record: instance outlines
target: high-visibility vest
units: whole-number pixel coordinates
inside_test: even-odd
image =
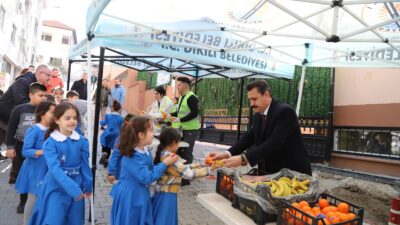
[[[182,100],[182,96],[180,97],[178,105],[179,106],[178,111],[178,118],[182,118],[189,114],[191,112],[189,107],[187,103],[187,99],[192,96],[195,96],[197,99],[197,96],[191,91],[185,95],[183,99]],[[181,125],[183,130],[198,130],[200,127],[200,121],[199,116],[198,116],[193,119],[189,121],[184,122],[180,122],[180,126]]]

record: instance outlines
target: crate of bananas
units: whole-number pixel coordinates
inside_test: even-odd
[[[276,213],[281,200],[286,199],[284,200],[293,201],[304,200],[311,201],[315,199],[317,195],[317,188],[318,182],[314,177],[284,168],[277,173],[263,176],[251,176],[235,174],[235,182],[234,193],[244,198],[250,199],[258,202],[265,212]]]

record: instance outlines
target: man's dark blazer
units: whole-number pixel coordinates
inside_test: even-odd
[[[251,166],[255,166],[258,162],[258,169],[263,171],[266,174],[276,173],[283,168],[287,168],[302,173],[311,175],[311,165],[305,148],[298,121],[297,116],[293,109],[288,104],[280,103],[273,99],[271,103],[268,111],[264,128],[262,126],[263,123],[261,113],[254,114],[253,124],[250,130],[233,146],[228,151],[233,155],[238,155],[251,146],[250,150],[246,151],[245,155]]]

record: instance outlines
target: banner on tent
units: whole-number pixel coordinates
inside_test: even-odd
[[[239,72],[235,71],[225,72],[234,74],[238,77],[243,76],[243,73],[252,74],[264,74],[291,79],[294,73],[294,66],[289,64],[284,63],[279,60],[280,55],[271,56],[269,47],[258,49],[254,49],[254,43],[247,42],[227,32],[219,31],[220,28],[215,24],[202,22],[204,20],[186,21],[159,25],[166,29],[171,30],[183,30],[186,28],[195,27],[199,29],[215,30],[216,31],[198,32],[155,32],[150,29],[128,23],[124,23],[118,22],[112,19],[103,19],[96,29],[95,34],[103,34],[92,40],[92,47],[99,46],[121,49],[139,54],[146,54],[180,59],[186,61],[211,65],[218,65],[223,67],[239,69]],[[73,48],[70,55],[72,57],[82,54],[87,44],[87,40],[80,43]],[[224,51],[220,49],[230,49],[233,51]],[[164,62],[166,66],[170,62]]]

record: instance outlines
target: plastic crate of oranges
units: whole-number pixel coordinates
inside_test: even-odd
[[[278,213],[278,224],[287,225],[358,225],[362,225],[363,219],[364,209],[360,207],[348,202],[325,193],[324,193],[319,196],[317,201],[311,202],[304,201],[294,202],[282,201]]]

